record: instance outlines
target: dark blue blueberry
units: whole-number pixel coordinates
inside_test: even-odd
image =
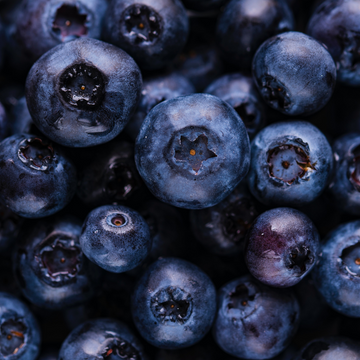
[[[139,101],[142,83],[140,71],[133,59],[122,50],[112,45],[96,40],[88,38],[81,38],[57,46],[42,56],[34,65],[28,75],[26,83],[26,97],[29,110],[36,126],[51,139],[63,145],[74,147],[84,147],[97,145],[109,141],[119,134],[130,119]]]
[[[299,305],[294,295],[290,292],[270,288],[258,282],[248,275],[247,275],[227,283],[219,290],[218,299],[218,312],[213,328],[213,335],[216,342],[224,351],[234,356],[249,359],[270,359],[277,355],[284,350],[297,330],[299,319]]]
[[[314,12],[308,24],[308,33],[317,40],[325,45],[332,56],[337,66],[337,73],[339,81],[349,85],[356,86],[360,86],[360,40],[359,36],[360,28],[360,9],[358,0],[329,0],[321,2]]]
[[[329,188],[336,201],[337,206],[342,207],[340,209],[355,215],[360,215],[360,133],[350,133],[339,138],[333,145],[334,155],[334,176]]]
[[[289,208],[275,208],[260,215],[253,223],[251,228],[248,233],[245,248],[245,259],[248,269],[253,276],[266,285],[277,287],[287,287],[292,286],[299,282],[313,267],[317,260],[319,249],[319,235],[312,221],[304,214],[297,210]]]
[[[172,73],[169,75],[165,75],[151,78],[144,81],[143,86],[141,99],[138,107],[133,117],[128,124],[125,130],[132,140],[135,140],[140,130],[142,123],[151,109],[161,102],[184,95],[195,93],[195,89],[189,80],[184,76]]]
[[[44,221],[39,221],[24,228],[19,237],[19,241],[14,260],[14,267],[16,278],[24,296],[37,306],[50,309],[59,309],[85,302],[94,295],[99,281],[99,273],[98,268],[87,260],[80,247],[79,238],[81,231],[81,222],[68,216]]]
[[[140,214],[133,210],[124,206],[112,205],[108,205],[94,209],[88,216],[84,222],[80,238],[80,244],[83,252],[90,260],[102,268],[108,271],[118,273],[128,271],[140,265],[150,252],[152,242],[149,228],[147,224]]]
[[[328,235],[322,244],[319,255],[319,259],[312,273],[316,287],[330,307],[347,316],[356,317],[360,317],[360,305],[359,301],[360,291],[360,221],[353,221],[339,226]]]
[[[216,80],[205,89],[204,92],[214,95],[227,102],[233,107],[243,121],[247,129],[250,139],[254,137],[257,132],[264,126],[265,120],[265,113],[263,105],[252,78],[235,72],[234,74],[226,75]]]
[[[266,103],[271,107],[285,114],[294,116],[299,115],[308,115],[316,112],[323,108],[330,98],[334,90],[336,81],[336,69],[335,64],[331,56],[324,46],[314,39],[302,33],[296,32],[288,32],[275,36],[263,43],[256,53],[253,60],[252,69],[255,82]]]
[[[339,337],[327,337],[323,338],[317,339],[311,341],[306,345],[303,348],[294,359],[295,360],[355,360],[359,359],[360,355],[360,344],[354,341],[347,338]]]
[[[22,225],[23,219],[14,213],[5,206],[0,204],[0,251],[4,251],[14,245]]]
[[[123,49],[132,56],[142,69],[151,70],[161,68],[170,62],[182,49],[186,42],[188,33],[188,20],[186,12],[180,0],[143,0],[139,2],[136,0],[113,0],[109,5],[104,26],[104,39],[108,42],[113,44]]]
[[[127,360],[146,360],[147,358],[143,351],[141,343],[139,341],[125,324],[114,319],[99,318],[101,319],[90,320],[82,324],[72,331],[62,344],[58,359],[61,360],[80,360],[97,359],[118,360],[122,359]]]
[[[182,0],[182,1],[187,9],[189,9],[197,11],[204,11],[217,10],[227,2],[227,0]]]
[[[248,178],[248,185],[253,195],[261,202],[268,205],[294,206],[298,207],[309,203],[319,196],[328,184],[332,172],[333,162],[333,155],[332,150],[325,136],[313,125],[304,121],[289,121],[272,124],[260,131],[253,140],[251,146],[251,165]]]
[[[218,20],[216,37],[219,46],[223,54],[224,60],[239,68],[246,70],[250,70],[253,57],[260,45],[269,38],[277,34],[287,31],[293,30],[294,26],[293,14],[287,4],[284,0],[231,0],[225,7]]]
[[[172,349],[178,349],[190,346],[201,340],[211,328],[216,309],[216,290],[209,277],[196,266],[184,260],[173,258],[163,258],[152,264],[143,275],[136,286],[132,299],[132,315],[136,326],[141,335],[151,344],[159,348]]]
[[[39,131],[34,124],[31,116],[29,112],[25,97],[21,97],[16,103],[12,109],[11,115],[12,119],[11,124],[11,130],[12,134],[20,134],[25,133],[30,134],[39,133]]]
[[[76,171],[75,167],[71,161],[63,155],[62,151],[57,147],[53,146],[51,142],[43,136],[40,137],[26,134],[19,134],[7,138],[0,143],[0,199],[3,204],[18,215],[30,218],[37,218],[47,216],[55,213],[66,206],[70,201],[74,194],[76,189]]]
[[[41,337],[39,326],[34,316],[26,305],[15,297],[7,293],[1,292],[0,295],[0,360],[36,360],[39,353]]]
[[[214,96],[205,94],[195,94],[165,101],[151,110],[144,122],[136,142],[135,151],[135,161],[140,174],[151,192],[161,200],[174,206],[191,209],[199,209],[215,205],[225,198],[231,192],[247,173],[250,161],[249,150],[249,139],[244,124],[231,106]]]

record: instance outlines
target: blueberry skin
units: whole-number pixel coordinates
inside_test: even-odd
[[[37,127],[52,140],[69,147],[85,147],[97,145],[111,140],[121,132],[133,114],[140,98],[142,79],[140,71],[138,67],[131,57],[122,50],[112,45],[91,38],[81,38],[57,46],[45,54],[34,64],[29,73],[26,82],[26,95],[29,111]]]
[[[339,81],[347,85],[356,86],[360,86],[360,70],[357,55],[360,49],[359,46],[358,34],[360,30],[360,10],[359,1],[355,0],[328,0],[322,2],[316,9],[309,20],[307,33],[325,45],[332,56],[337,66],[337,76]]]
[[[81,250],[79,240],[81,232],[81,222],[73,217],[65,216],[29,224],[23,230],[19,238],[19,242],[13,259],[14,272],[19,286],[24,296],[32,303],[40,307],[47,309],[57,310],[83,303],[91,299],[94,295],[99,284],[100,278],[99,268],[88,261]]]
[[[58,359],[61,360],[82,360],[106,358],[107,357],[113,358],[146,360],[147,358],[143,351],[142,345],[125,324],[114,319],[100,318],[101,319],[90,320],[80,325],[71,332],[62,344]]]
[[[163,258],[158,260],[149,267],[140,279],[135,288],[132,298],[132,313],[134,322],[138,330],[145,340],[154,346],[166,349],[178,349],[190,346],[201,340],[211,328],[216,309],[216,290],[209,277],[196,266],[184,260],[176,258]]]
[[[217,315],[213,327],[213,336],[217,344],[228,354],[246,359],[270,359],[277,355],[286,348],[298,328],[300,310],[298,302],[293,293],[268,287],[258,282],[249,275],[245,275],[226,284],[218,291],[218,306]]]
[[[266,285],[283,288],[293,286],[306,276],[316,263],[319,250],[319,235],[312,221],[304,214],[297,210],[289,208],[276,208],[265,212],[258,217],[253,223],[251,228],[248,232],[245,247],[245,262],[251,274],[257,279]]]
[[[76,189],[76,171],[75,167],[71,161],[63,155],[62,151],[57,147],[52,145],[44,136],[40,137],[26,134],[18,134],[7,138],[0,143],[0,201],[15,213],[23,217],[32,218],[38,218],[48,216],[55,213],[65,207],[71,201]]]
[[[80,238],[80,245],[85,255],[93,262],[105,270],[116,273],[128,271],[133,269],[139,265],[148,255],[151,249],[152,241],[148,225],[138,212],[127,207],[115,205],[109,205],[97,208],[91,211],[84,222]]]
[[[109,5],[104,26],[103,36],[106,41],[119,47],[129,53],[135,60],[142,70],[153,70],[161,68],[169,63],[182,49],[186,42],[189,29],[188,18],[185,9],[180,0],[112,0]]]
[[[35,360],[39,354],[41,341],[41,335],[39,326],[36,319],[29,309],[24,303],[14,296],[4,292],[0,292],[0,319],[2,331],[1,332],[1,345],[0,360],[4,360],[8,359],[15,360]],[[14,334],[14,332],[21,333],[23,338]]]
[[[224,60],[241,69],[250,70],[253,57],[258,48],[264,41],[277,34],[294,29],[294,20],[292,12],[286,2],[282,0],[233,0],[228,2],[218,19],[216,33],[216,37],[218,45],[221,49]]]
[[[128,124],[125,131],[134,142],[139,132],[142,124],[151,109],[158,104],[166,100],[189,94],[195,93],[195,89],[189,80],[184,76],[174,73],[150,78],[144,81],[139,105],[133,117]]]
[[[296,32],[287,32],[274,36],[263,43],[257,51],[253,59],[252,68],[254,80],[262,96],[267,104],[271,107],[287,115],[295,116],[298,115],[309,115],[318,111],[326,105],[333,93],[336,81],[336,66],[331,56],[324,46],[314,39],[302,33]]]
[[[339,226],[329,234],[321,245],[318,262],[314,268],[312,274],[315,285],[327,304],[335,310],[346,316],[360,318],[360,305],[358,300],[360,295],[360,268],[358,264],[360,261],[360,221],[353,221]]]
[[[312,360],[335,360],[339,359],[350,360],[355,360],[359,359],[360,353],[360,344],[357,342],[347,338],[343,337],[325,337],[310,341],[299,353],[294,359],[295,360],[311,359]]]
[[[313,125],[304,121],[290,121],[276,123],[268,126],[259,132],[253,140],[251,146],[251,165],[248,177],[248,183],[251,193],[262,203],[273,206],[287,206],[298,207],[309,203],[319,196],[328,184],[333,169],[333,157],[332,150],[325,136]],[[281,151],[284,146],[292,152],[287,155],[285,150]],[[278,156],[272,160],[271,155]],[[281,175],[277,175],[277,169]]]
[[[209,85],[203,92],[214,95],[227,102],[235,109],[243,121],[247,129],[250,139],[252,139],[259,130],[264,126],[265,120],[265,113],[261,98],[258,93],[252,78],[235,72],[234,74],[224,75]]]
[[[333,144],[334,158],[334,176],[330,185],[329,188],[336,201],[337,206],[341,207],[342,210],[354,215],[360,215],[360,183],[358,179],[358,168],[360,165],[358,157],[360,148],[360,134],[356,133],[351,133],[341,137]]]
[[[152,109],[144,121],[135,145],[135,161],[140,174],[150,191],[163,202],[179,207],[190,209],[199,209],[215,205],[231,193],[236,186],[248,172],[250,159],[249,152],[249,141],[245,126],[233,108],[218,98],[207,94],[195,94],[172,99],[161,103]]]

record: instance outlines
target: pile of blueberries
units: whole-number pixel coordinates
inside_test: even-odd
[[[360,0],[0,0],[0,360],[230,360],[241,359],[312,360],[360,360],[360,127]]]

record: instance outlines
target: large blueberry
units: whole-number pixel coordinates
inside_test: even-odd
[[[142,82],[140,70],[132,58],[122,50],[112,45],[96,40],[88,38],[81,38],[57,46],[46,53],[36,62],[29,72],[26,83],[26,97],[29,110],[36,126],[52,140],[70,147],[84,147],[97,145],[109,141],[119,134],[130,119],[136,107],[140,97]]]
[[[324,46],[314,39],[300,32],[287,32],[273,37],[263,43],[255,54],[252,65],[253,76],[257,86],[266,103],[271,107],[285,114],[294,116],[299,115],[309,115],[323,108],[330,98],[334,90],[336,81],[336,66],[331,56]]]
[[[140,174],[151,192],[161,200],[174,206],[192,209],[199,209],[215,205],[227,196],[236,186],[247,173],[250,161],[249,150],[249,139],[244,124],[232,107],[218,98],[208,94],[195,94],[166,101],[158,105],[150,111],[143,124],[136,142],[135,153],[136,164]]]
[[[216,293],[215,288],[208,276],[196,266],[184,260],[173,258],[163,258],[152,264],[140,279],[135,289],[132,299],[132,313],[135,324],[141,335],[150,343],[158,348],[176,349],[190,346],[201,340],[211,328],[216,309]]]
[[[313,125],[304,121],[290,121],[286,122],[279,122],[268,126],[259,132],[253,140],[251,146],[251,165],[248,178],[248,185],[253,195],[261,202],[268,205],[274,205],[301,206],[309,203],[319,196],[328,184],[331,175],[333,163],[333,155],[332,150],[325,136]]]
[[[219,290],[217,315],[213,327],[213,336],[218,345],[226,352],[234,356],[249,359],[270,359],[277,355],[286,348],[297,329],[299,321],[299,304],[292,292],[270,288],[258,282],[250,276],[246,275],[228,283]]]
[[[75,193],[76,187],[76,171],[75,167],[71,161],[63,155],[62,151],[43,136],[40,137],[26,134],[19,134],[7,138],[0,143],[0,198],[1,202],[14,212],[24,217],[35,218],[47,216],[55,213],[67,205]]]

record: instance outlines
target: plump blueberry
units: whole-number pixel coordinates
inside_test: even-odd
[[[115,359],[136,360],[146,360],[147,358],[143,351],[142,345],[125,324],[114,319],[102,318],[88,321],[80,325],[70,333],[63,343],[61,347],[58,360],[70,360],[107,359],[111,360]]]
[[[265,120],[265,112],[255,85],[251,77],[246,76],[239,73],[233,73],[235,74],[225,75],[215,81],[206,88],[204,92],[214,95],[227,102],[233,107],[243,121],[247,129],[250,139],[254,137],[257,132],[264,126]]]
[[[105,270],[117,273],[128,271],[136,267],[146,258],[150,251],[152,242],[148,225],[138,212],[124,206],[112,205],[108,205],[94,209],[87,217],[83,225],[80,240],[80,244],[83,252],[90,260]]]
[[[20,134],[24,133],[29,134],[35,134],[39,133],[39,131],[34,124],[34,123],[28,109],[25,97],[21,97],[16,103],[12,109],[11,114],[11,130],[12,134]]]
[[[34,316],[26,305],[15,297],[7,293],[1,292],[0,295],[0,328],[1,332],[0,337],[0,359],[5,360],[9,359],[14,360],[35,360],[39,354],[41,337],[39,326]]]
[[[248,185],[253,195],[261,202],[268,205],[276,205],[301,206],[309,203],[319,196],[328,184],[331,175],[333,164],[333,155],[332,150],[325,136],[313,125],[304,121],[290,121],[286,122],[279,122],[268,126],[259,132],[253,140],[251,146],[251,165],[248,178]]]
[[[227,283],[219,290],[217,315],[213,327],[213,335],[216,342],[224,351],[236,357],[247,359],[269,359],[277,355],[286,348],[297,329],[299,321],[299,305],[294,295],[290,292],[270,288],[256,281],[251,276],[247,275]]]
[[[347,338],[339,337],[327,337],[313,340],[303,347],[303,348],[293,360],[338,360],[342,359],[345,360],[354,360],[359,359],[360,355],[360,344],[354,341]]]
[[[308,115],[314,113],[324,107],[330,98],[334,90],[336,81],[336,69],[335,64],[331,56],[324,46],[312,38],[302,33],[296,32],[288,32],[275,36],[264,42],[255,54],[252,65],[252,69],[255,82],[262,96],[267,104],[271,107],[285,114],[294,116],[299,115]]]
[[[287,287],[292,286],[299,282],[313,267],[316,263],[319,249],[319,235],[312,221],[304,214],[297,210],[289,208],[275,208],[260,215],[253,223],[251,228],[248,233],[245,248],[245,260],[250,273],[261,282],[267,285],[278,287]]]
[[[159,104],[150,111],[143,124],[136,142],[135,151],[135,161],[140,174],[151,192],[162,201],[178,207],[193,209],[199,209],[217,204],[229,194],[247,173],[250,159],[249,152],[249,139],[244,124],[232,107],[218,98],[208,94],[195,94],[169,100]]]
[[[315,285],[327,303],[335,310],[347,316],[356,317],[360,317],[360,305],[358,299],[360,295],[360,221],[353,221],[339,226],[328,235],[320,247],[319,259],[312,273]]]
[[[14,245],[22,225],[23,219],[14,213],[5,206],[0,204],[0,251],[4,252],[3,251]]]
[[[188,33],[188,19],[184,8],[180,0],[141,0],[140,2],[136,0],[113,0],[109,5],[104,26],[104,39],[108,42],[120,47],[126,51],[132,56],[142,69],[151,70],[161,68],[172,60],[182,49],[186,42]]]
[[[36,126],[51,139],[63,145],[74,147],[83,147],[92,146],[107,142],[117,136],[125,126],[134,112],[140,97],[142,82],[140,70],[132,58],[122,50],[112,45],[96,40],[88,38],[81,38],[57,46],[42,56],[34,65],[29,72],[26,83],[26,97],[29,110]]]
[[[189,80],[184,76],[172,73],[169,75],[164,75],[151,78],[144,81],[139,105],[133,117],[128,124],[125,130],[132,140],[135,140],[139,132],[143,122],[150,110],[158,104],[166,100],[189,94],[195,93],[195,89]]]
[[[329,188],[336,201],[337,206],[340,206],[342,210],[355,215],[360,215],[360,134],[356,133],[350,133],[339,138],[333,145],[334,155],[334,176]]]
[[[246,234],[252,223],[258,215],[258,210],[255,202],[244,184],[240,184],[228,197],[215,206],[200,210],[192,210],[190,217],[192,231],[198,241],[211,252],[219,255],[232,256],[238,256],[244,247],[244,242]]]
[[[172,349],[177,349],[190,346],[201,340],[211,328],[216,309],[216,291],[211,279],[196,266],[184,260],[176,258],[162,258],[151,265],[140,279],[136,286],[132,299],[132,315],[136,326],[141,335],[151,344],[159,348]]]
[[[338,80],[348,85],[360,86],[360,68],[359,64],[360,44],[359,38],[360,26],[360,9],[358,0],[328,0],[321,2],[314,12],[308,24],[308,33],[317,40],[325,45],[332,56],[337,66],[337,70]]]
[[[99,279],[98,268],[87,260],[80,247],[79,238],[81,231],[81,223],[76,219],[68,217],[62,217],[27,225],[19,237],[19,242],[14,261],[14,267],[16,278],[24,296],[37,306],[50,309],[59,309],[87,301],[94,295]]]
[[[26,134],[19,134],[7,138],[0,143],[0,200],[4,205],[17,214],[24,217],[33,218],[37,218],[47,216],[53,214],[66,206],[73,196],[76,190],[76,171],[75,167],[71,161],[63,155],[62,151],[43,136],[40,137]]]

